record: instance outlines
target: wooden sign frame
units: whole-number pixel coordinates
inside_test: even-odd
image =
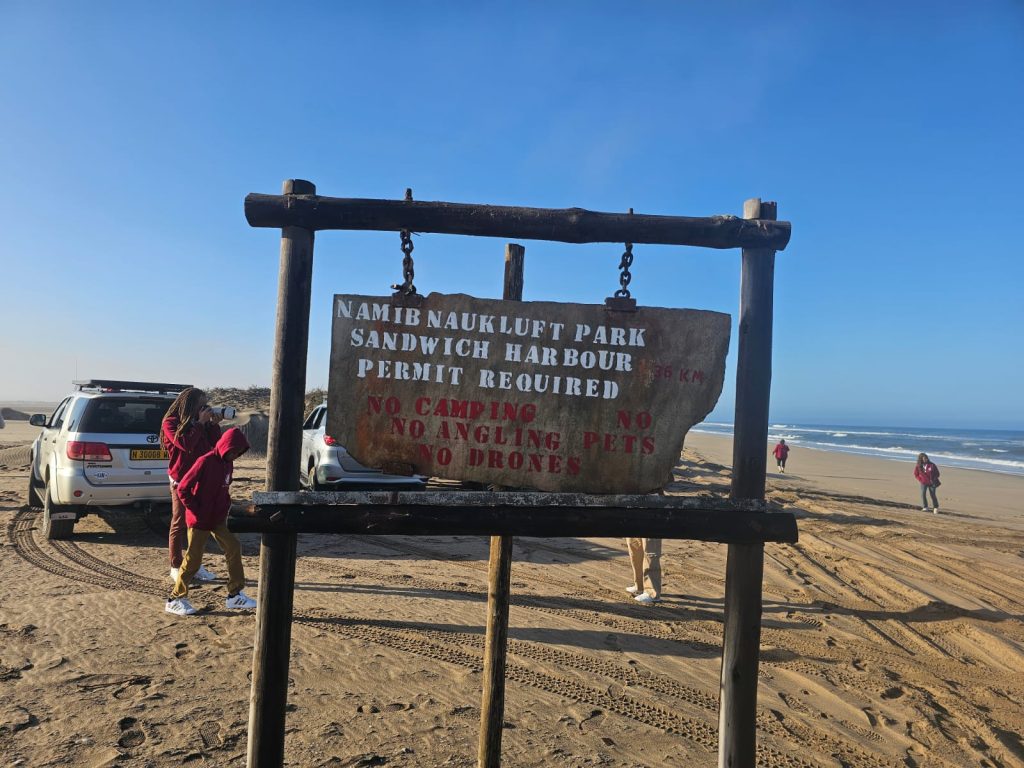
[[[311,181],[285,180],[281,195],[249,194],[244,204],[250,226],[282,229],[268,445],[266,493],[255,494],[252,516],[230,519],[234,531],[261,533],[260,566],[246,764],[251,768],[283,766],[297,534],[301,532],[426,535],[471,534],[491,535],[484,679],[478,766],[492,768],[500,765],[512,536],[639,536],[716,541],[728,544],[719,727],[719,766],[754,767],[756,760],[756,712],[764,542],[796,542],[797,528],[793,514],[769,509],[764,502],[770,387],[775,252],[789,243],[790,223],[776,221],[776,203],[746,200],[743,218],[721,216],[694,218],[393,200],[344,199],[318,196]],[[391,494],[298,493],[298,486],[307,357],[314,232],[327,229],[426,232],[571,242],[632,242],[742,249],[742,260],[732,486],[729,499],[529,493]],[[522,301],[524,248],[510,243],[506,249],[504,300]]]

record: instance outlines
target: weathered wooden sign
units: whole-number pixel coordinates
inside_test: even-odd
[[[643,493],[659,489],[670,479],[687,431],[711,412],[721,392],[731,323],[727,314],[687,309],[640,308],[635,312],[610,312],[600,305],[500,301],[434,293],[418,307],[393,306],[389,297],[335,295],[327,430],[364,465],[437,477],[551,491],[602,493]]]

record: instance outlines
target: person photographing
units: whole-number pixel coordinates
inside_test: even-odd
[[[185,508],[185,518],[188,529],[188,543],[177,579],[165,606],[166,612],[181,616],[194,615],[196,611],[187,598],[192,577],[202,566],[202,559],[208,539],[212,536],[224,552],[229,574],[227,588],[226,608],[234,610],[252,610],[257,604],[242,591],[245,581],[239,541],[226,524],[231,505],[229,488],[233,474],[233,462],[250,448],[248,442],[240,429],[232,428],[224,432],[214,449],[199,457],[178,485],[177,489]]]

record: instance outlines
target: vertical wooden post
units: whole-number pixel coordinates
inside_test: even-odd
[[[509,242],[506,246],[504,272],[503,299],[513,301],[522,301],[524,282],[524,271],[525,247]]]
[[[775,251],[770,249],[742,249],[742,260],[733,456],[733,473],[731,495],[733,499],[764,499],[772,352],[773,292]],[[719,768],[754,768],[756,760],[756,716],[763,571],[763,544],[728,546],[726,579],[723,654],[720,695]],[[776,220],[776,203],[750,199],[744,203],[744,218]]]
[[[296,227],[285,227],[282,231],[267,457],[266,490],[271,491],[298,490],[307,355],[314,238],[314,231]],[[292,533],[275,533],[262,536],[248,731],[247,768],[278,768],[284,761],[285,722],[296,555],[296,535]],[[283,195],[315,194],[315,184],[297,179],[283,182]]]
[[[490,541],[490,551],[488,577],[488,595],[481,716],[481,727],[478,748],[478,768],[497,768],[500,764],[503,721],[506,658],[510,595],[510,584],[513,538],[509,536],[493,536]],[[506,244],[503,300],[521,301],[523,292],[525,248],[519,244]]]

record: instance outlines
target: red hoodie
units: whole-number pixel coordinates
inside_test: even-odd
[[[162,442],[169,454],[168,476],[176,482],[180,481],[199,457],[213,449],[221,435],[221,427],[211,422],[205,424],[191,423],[180,436],[174,435],[180,423],[177,416],[168,416],[162,422]]]
[[[921,485],[930,486],[939,486],[939,469],[935,464],[929,461],[922,466],[919,464],[915,466],[914,475]]]
[[[249,449],[249,445],[243,433],[238,428],[230,428],[218,440],[215,448],[201,456],[181,480],[177,489],[185,508],[186,523],[188,527],[203,530],[214,530],[226,521],[231,505],[229,487],[232,480],[233,462],[226,459],[225,455],[233,448],[241,448],[243,453]]]

